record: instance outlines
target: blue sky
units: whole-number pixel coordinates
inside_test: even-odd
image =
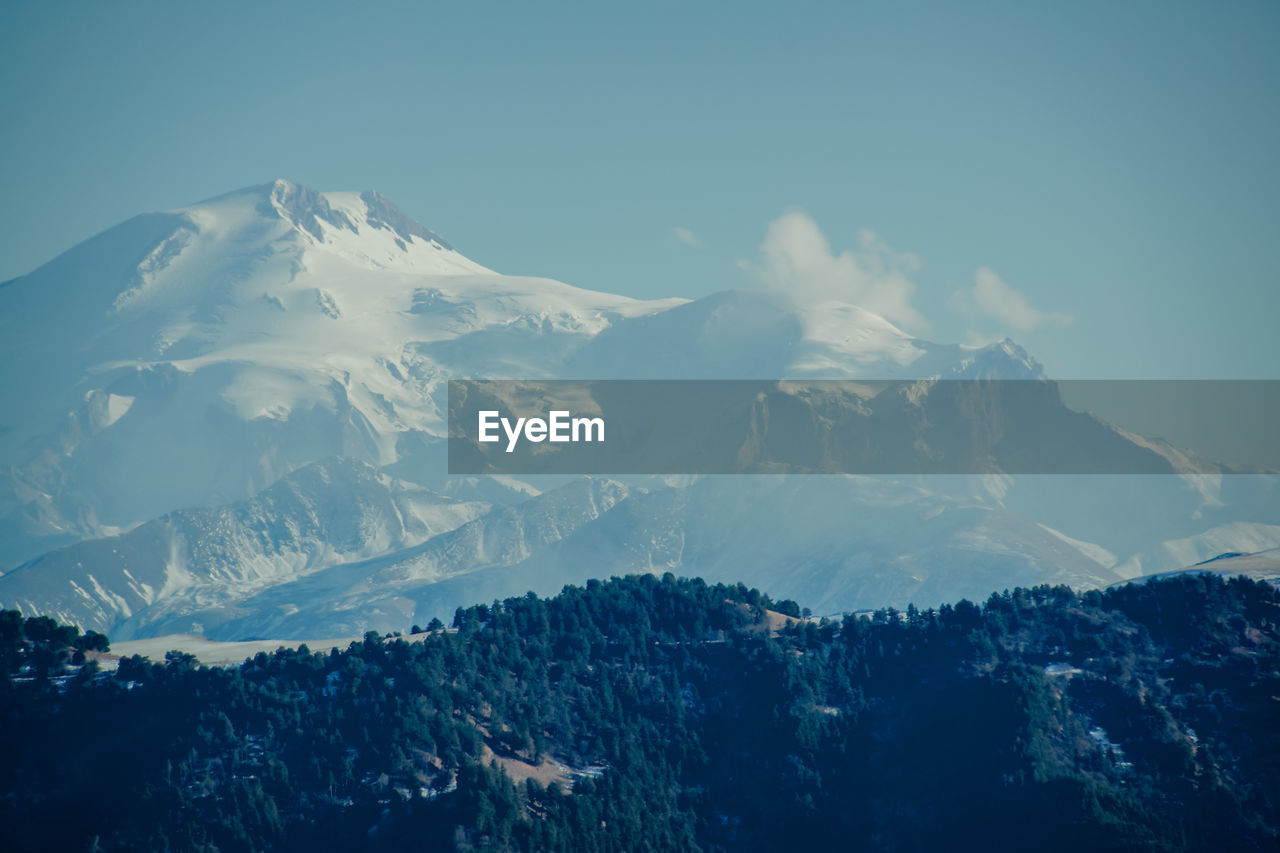
[[[0,12],[0,191],[0,280],[22,274],[89,236],[141,211],[169,208],[282,176],[319,189],[377,189],[478,261],[503,272],[544,275],[582,286],[643,296],[700,295],[731,287],[796,287],[870,303],[913,331],[944,342],[1012,336],[1044,361],[1055,376],[1075,378],[1275,378],[1280,376],[1280,216],[1280,50],[1280,3],[555,3],[351,4],[9,3]]]

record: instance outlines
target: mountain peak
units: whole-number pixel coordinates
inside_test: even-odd
[[[443,252],[456,252],[453,246],[442,237],[405,213],[392,201],[375,190],[323,192],[281,177],[268,182],[245,187],[180,208],[175,212],[207,220],[214,211],[222,211],[222,219],[244,219],[255,214],[271,220],[282,220],[298,232],[308,234],[316,244],[334,243],[334,235],[344,232],[358,238],[366,236],[365,225],[373,232],[385,232],[401,252],[407,251],[417,241]],[[490,272],[477,266],[476,272]],[[227,215],[238,210],[238,215]]]
[[[297,227],[311,234],[320,241],[324,240],[321,222],[327,223],[336,228],[346,229],[358,234],[358,228],[343,211],[334,209],[325,195],[302,185],[278,178],[268,186],[267,200],[271,210]]]
[[[266,183],[250,186],[171,211],[182,218],[180,225],[191,237],[220,244],[219,255],[225,260],[229,253],[262,258],[273,254],[319,251],[338,256],[358,267],[416,273],[452,275],[492,274],[492,271],[463,257],[443,238],[414,219],[376,191],[321,192],[288,179],[276,179]]]
[[[360,199],[365,205],[367,221],[376,228],[384,228],[393,232],[403,241],[410,241],[412,237],[418,237],[429,242],[437,244],[447,250],[453,250],[452,246],[437,234],[406,215],[391,201],[376,191],[365,191],[360,193]]]
[[[987,351],[937,345],[911,337],[877,315],[846,304],[794,305],[773,292],[740,291],[687,300],[646,301],[584,290],[546,279],[501,275],[472,262],[375,191],[320,192],[289,180],[274,180],[175,210],[134,217],[0,290],[0,385],[23,394],[0,420],[0,559],[11,564],[73,539],[125,529],[178,507],[225,503],[249,496],[304,465],[333,455],[434,473],[440,468],[445,381],[450,378],[928,378],[975,374],[1013,378],[1035,368],[995,345]]]

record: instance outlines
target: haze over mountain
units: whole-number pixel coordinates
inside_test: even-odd
[[[0,382],[7,404],[0,418],[0,563],[20,566],[0,576],[0,602],[128,637],[189,630],[221,637],[329,635],[399,629],[462,604],[619,572],[672,570],[749,583],[830,611],[983,596],[992,589],[1051,580],[1086,586],[1168,568],[1196,545],[1161,550],[1163,541],[1201,538],[1212,547],[1246,538],[1252,551],[1280,545],[1280,496],[1273,477],[1224,477],[1217,468],[1178,467],[1184,477],[1074,478],[629,478],[605,480],[447,478],[445,471],[444,385],[450,378],[1045,378],[1039,364],[1011,340],[981,347],[924,342],[858,306],[830,300],[811,304],[763,290],[726,292],[699,299],[640,301],[538,278],[501,275],[470,260],[376,193],[320,193],[280,180],[173,211],[136,217],[76,247],[28,275],[0,285]]]

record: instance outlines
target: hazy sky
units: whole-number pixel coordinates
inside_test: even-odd
[[[382,3],[7,3],[0,12],[0,281],[28,271],[91,235],[139,212],[169,208],[282,176],[318,189],[377,189],[485,266],[639,296],[700,295],[731,287],[769,286],[861,302],[917,333],[945,342],[1013,336],[1063,378],[1280,378],[1280,3],[691,3]]]

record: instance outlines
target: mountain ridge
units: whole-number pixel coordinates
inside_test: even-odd
[[[167,212],[143,214],[101,233],[0,289],[0,384],[11,404],[0,413],[0,564],[21,566],[0,576],[0,600],[133,635],[201,627],[254,633],[392,627],[407,614],[445,613],[475,594],[502,596],[594,574],[675,569],[755,582],[833,610],[985,593],[990,587],[1050,580],[1102,586],[1137,570],[1129,555],[1166,566],[1162,542],[1205,536],[1202,548],[1229,549],[1234,522],[1254,525],[1240,535],[1259,548],[1273,542],[1266,520],[1280,517],[1280,488],[1230,477],[1154,443],[1116,432],[1118,447],[1160,455],[1179,476],[1091,485],[1006,477],[817,481],[781,488],[749,477],[727,486],[678,476],[608,480],[449,478],[445,466],[445,385],[450,378],[726,378],[1029,379],[1052,384],[1035,358],[1009,339],[980,347],[923,341],[855,305],[831,300],[809,304],[761,290],[723,291],[697,299],[638,300],[535,277],[502,275],[465,257],[377,192],[321,192],[275,180]],[[336,459],[375,500],[355,512],[395,534],[352,544],[337,519],[296,534],[290,508],[247,509]],[[436,522],[433,538],[415,539],[400,502],[410,492],[439,508],[458,498],[475,513],[450,527],[510,539],[491,548],[498,560],[464,547],[448,552],[449,532]],[[316,518],[351,503],[352,494],[313,489]],[[410,561],[434,550],[438,574],[413,578]],[[177,554],[190,542],[206,542],[187,579]],[[369,578],[394,567],[414,583],[369,587]],[[337,615],[326,596],[340,592],[347,616]],[[1117,526],[1120,512],[1141,514],[1138,524]],[[508,523],[526,515],[537,530]],[[86,568],[76,554],[112,569]]]
[[[750,324],[714,321],[727,310],[740,316],[776,313],[780,304],[766,293],[729,292],[698,300],[642,300],[585,290],[545,279],[499,275],[455,252],[376,193],[322,193],[278,180],[168,212],[137,216],[76,246],[0,291],[0,385],[22,401],[0,420],[0,562],[19,562],[77,538],[110,535],[179,507],[225,503],[249,496],[298,467],[332,455],[348,455],[383,467],[426,452],[443,436],[442,383],[450,377],[550,377],[588,369],[624,375],[666,349],[645,333],[645,318],[700,304],[698,324],[716,323],[709,345],[729,353],[768,349]],[[899,371],[925,350],[878,317],[878,334],[900,350]],[[736,368],[703,348],[677,360],[726,379]],[[807,339],[803,319],[797,318],[775,343],[780,353]],[[764,375],[785,375],[790,363],[777,359],[752,365]],[[638,332],[617,332],[592,348],[604,332],[639,322]],[[1029,363],[1014,354],[1004,359],[1024,373]],[[1000,361],[1001,349],[966,351]],[[852,370],[878,372],[874,356]],[[812,343],[834,359],[831,341]]]

